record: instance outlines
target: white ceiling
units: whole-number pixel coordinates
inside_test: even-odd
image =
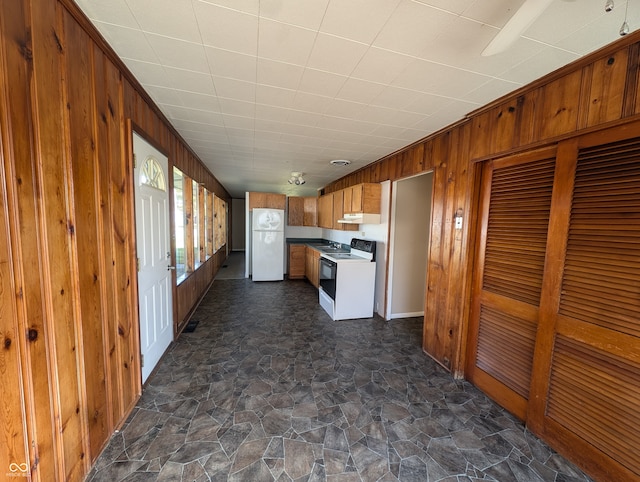
[[[479,55],[524,0],[75,0],[186,141],[233,197],[244,197],[244,191],[282,192],[291,195],[314,195],[322,186],[452,123],[481,106],[616,39],[625,14],[625,1],[616,0],[616,9],[606,14],[603,0],[553,1],[549,7],[506,52],[489,57]],[[633,31],[640,23],[640,4],[631,3],[628,22]],[[303,171],[306,184],[298,187],[287,183],[291,171]],[[331,167],[331,159],[350,159],[350,167]]]

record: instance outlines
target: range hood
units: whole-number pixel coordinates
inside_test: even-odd
[[[380,224],[381,220],[381,214],[355,213],[345,213],[342,219],[338,219],[337,222],[341,224]]]

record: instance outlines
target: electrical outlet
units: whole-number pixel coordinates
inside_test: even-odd
[[[365,233],[363,230],[361,233],[362,238],[363,237],[365,237]]]

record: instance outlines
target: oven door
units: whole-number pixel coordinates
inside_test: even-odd
[[[337,263],[328,259],[321,257],[319,261],[319,280],[320,286],[323,290],[331,299],[335,300],[336,283],[337,267]]]

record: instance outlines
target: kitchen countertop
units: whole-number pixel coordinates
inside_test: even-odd
[[[308,246],[313,248],[323,253],[350,253],[350,246],[348,245],[340,244],[340,248],[330,247],[328,246],[337,242],[316,238],[287,238],[286,241],[287,244],[300,244]]]

